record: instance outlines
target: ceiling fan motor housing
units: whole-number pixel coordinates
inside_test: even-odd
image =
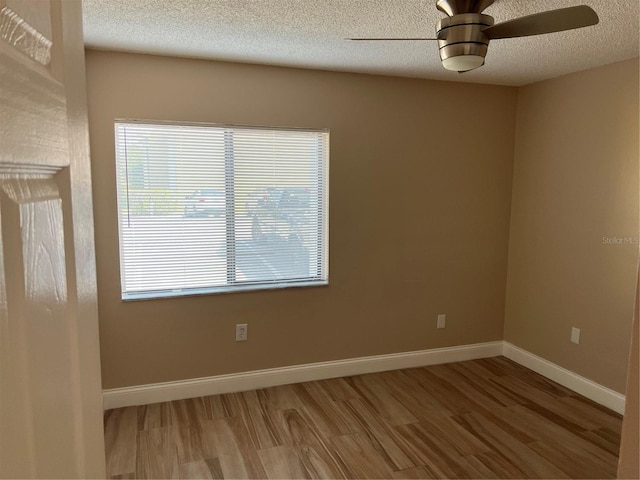
[[[465,13],[482,13],[487,8],[493,4],[495,0],[436,0],[436,8],[449,16]]]
[[[437,25],[437,34],[440,56],[444,68],[461,72],[471,70],[483,65],[490,39],[483,33],[484,29],[494,24],[494,19],[490,16],[478,13],[462,13],[441,19]]]

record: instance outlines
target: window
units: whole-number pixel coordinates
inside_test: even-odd
[[[210,125],[195,125],[117,121],[115,126],[122,299],[148,298],[253,289],[326,284],[328,276],[328,208],[327,185],[329,133],[323,130],[279,129]]]

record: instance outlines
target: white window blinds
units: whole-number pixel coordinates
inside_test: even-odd
[[[130,299],[327,283],[328,222],[327,213],[328,132],[320,131],[198,125],[155,124],[118,121],[115,125],[122,299]]]

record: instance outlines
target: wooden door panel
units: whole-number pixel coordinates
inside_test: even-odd
[[[4,239],[4,255],[6,259],[8,320],[10,327],[21,329],[22,349],[12,360],[14,367],[19,363],[28,393],[32,432],[32,456],[38,460],[34,473],[38,477],[66,477],[75,475],[74,449],[67,443],[76,441],[75,427],[77,423],[75,412],[80,404],[74,390],[74,372],[71,360],[73,328],[67,307],[67,293],[64,242],[62,224],[62,205],[54,178],[30,178],[8,179],[0,181],[3,192],[2,205],[3,214],[2,235]]]
[[[51,59],[53,43],[9,6],[5,0],[0,0],[0,84],[11,88],[0,89],[0,125],[2,129],[2,156],[0,160],[5,170],[11,166],[16,169],[23,165],[60,168],[69,165],[67,133],[67,118],[65,88],[53,75],[51,68],[60,63],[58,58]],[[25,12],[48,11],[43,7],[50,3],[43,0],[38,10],[32,2],[20,2],[13,0],[12,5],[16,8],[23,3]],[[46,25],[47,18],[41,14],[37,20],[51,38],[51,25]]]
[[[33,433],[29,391],[27,387],[26,360],[26,336],[23,322],[9,322],[6,286],[8,285],[4,259],[4,248],[3,235],[0,234],[0,410],[0,456],[3,465],[1,471],[3,477],[10,478],[22,478],[35,476],[33,469]],[[2,205],[6,202],[0,197],[0,225],[6,221],[6,214],[2,215]],[[19,461],[12,461],[8,459],[19,459]]]
[[[0,0],[0,470],[0,478],[84,478],[104,476],[104,460],[96,298],[95,268],[89,166],[80,0]]]
[[[43,65],[48,65],[51,58],[52,33],[51,0],[0,0],[0,26],[0,36],[16,49],[31,57]]]

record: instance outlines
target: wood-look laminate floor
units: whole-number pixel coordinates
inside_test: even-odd
[[[622,417],[502,357],[274,387],[259,390],[110,410],[105,413],[107,473],[112,478],[520,478],[615,478]]]

